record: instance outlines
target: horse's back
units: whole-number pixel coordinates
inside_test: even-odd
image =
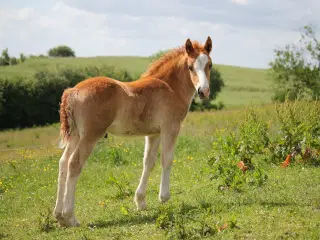
[[[127,83],[118,81],[107,77],[93,77],[85,80],[79,83],[74,87],[78,92],[78,97],[79,107],[77,110],[79,118],[83,118],[86,114],[85,126],[89,124],[98,126],[107,127],[107,131],[114,134],[125,135],[146,135],[160,133],[161,126],[164,121],[171,121],[170,119],[178,116],[180,111],[175,108],[175,93],[166,82],[160,80],[155,78],[146,78]]]

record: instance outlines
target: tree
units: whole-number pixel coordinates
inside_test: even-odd
[[[62,45],[58,46],[54,48],[49,49],[48,54],[51,57],[75,57],[75,52],[69,47],[65,45]]]
[[[18,63],[18,62],[17,58],[13,57],[11,57],[10,60],[10,65],[17,65]]]
[[[8,48],[7,48],[3,50],[2,53],[1,65],[5,66],[10,65],[10,57],[8,52]]]
[[[20,53],[20,62],[22,63],[27,59],[25,55],[22,53]]]
[[[290,101],[298,98],[305,99],[317,99],[320,95],[320,42],[316,37],[316,33],[311,25],[307,25],[300,29],[301,33],[301,37],[298,43],[294,44],[289,44],[284,47],[284,49],[275,49],[275,59],[269,63],[272,70],[272,74],[275,84],[275,93],[272,99],[279,101],[284,101],[287,96]]]

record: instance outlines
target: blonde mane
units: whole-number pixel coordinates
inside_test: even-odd
[[[178,47],[168,51],[158,59],[152,62],[149,66],[145,73],[144,72],[141,76],[142,78],[147,77],[151,77],[151,76],[162,79],[162,77],[170,75],[175,66],[179,65],[184,63],[180,61],[182,57],[184,57],[186,53],[184,44],[183,46]],[[203,45],[196,41],[193,41],[192,43],[195,50],[198,53],[203,50]]]

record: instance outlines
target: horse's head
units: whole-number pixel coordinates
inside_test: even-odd
[[[191,80],[200,98],[203,99],[208,98],[210,94],[210,86],[209,88],[210,80],[210,72],[212,65],[211,59],[209,55],[212,49],[212,42],[209,35],[203,47],[198,44],[194,44],[188,38],[185,45],[186,52],[188,56],[187,63],[190,74]]]

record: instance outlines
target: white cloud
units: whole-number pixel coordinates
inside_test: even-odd
[[[232,3],[243,5],[244,5],[248,4],[248,0],[232,0]]]
[[[19,20],[25,21],[30,19],[32,16],[35,10],[33,9],[35,8],[22,8],[17,11],[18,19]]]
[[[37,54],[46,53],[48,49],[59,44],[66,44],[75,49],[77,56],[114,55],[149,55],[161,49],[171,48],[184,44],[185,40],[189,38],[204,42],[209,34],[213,41],[214,49],[212,53],[213,61],[218,63],[257,67],[266,67],[273,56],[273,50],[277,45],[281,46],[294,40],[298,37],[297,28],[311,22],[320,22],[320,17],[315,10],[320,10],[320,2],[313,0],[306,0],[303,4],[297,0],[270,1],[259,0],[251,1],[237,0],[237,5],[229,1],[211,0],[205,1],[200,5],[191,0],[187,0],[181,3],[177,0],[168,0],[152,2],[152,4],[147,0],[130,1],[126,2],[110,0],[106,1],[98,0],[67,0],[56,3],[52,1],[33,0],[33,5],[26,7],[22,0],[15,0],[21,4],[0,8],[0,33],[0,48],[8,47],[11,54],[16,55],[20,52]],[[239,7],[241,3],[247,6]]]

